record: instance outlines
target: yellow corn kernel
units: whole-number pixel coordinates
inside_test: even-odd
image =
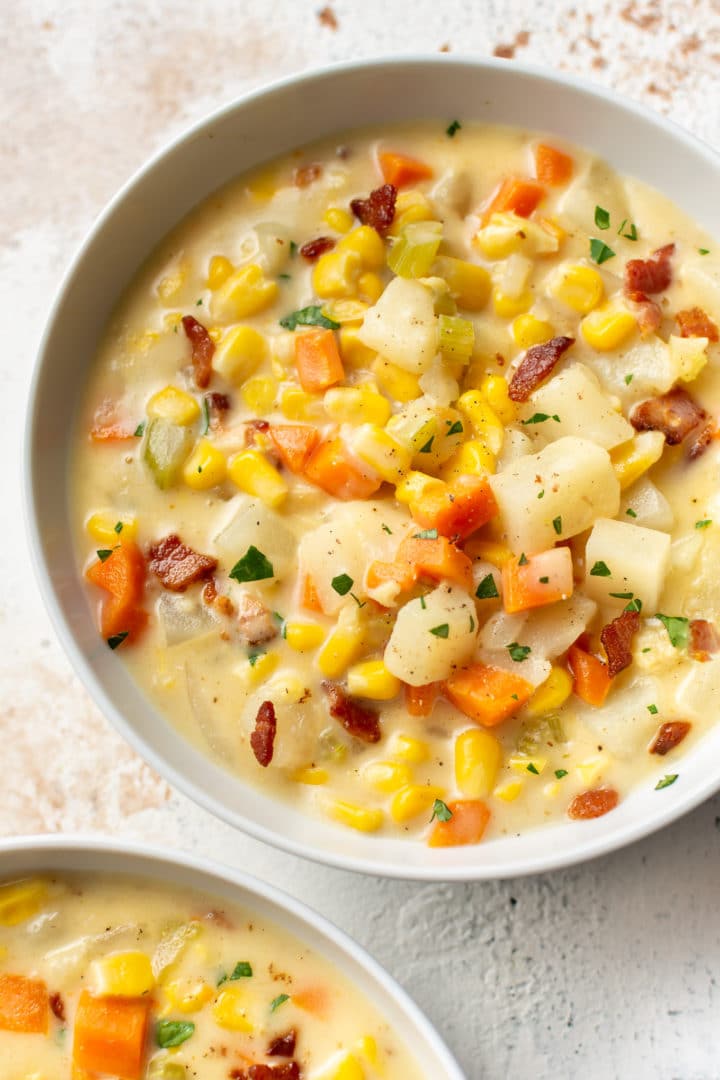
[[[567,670],[556,665],[551,670],[546,680],[535,690],[526,707],[527,714],[532,717],[538,717],[559,710],[572,693],[573,680]]]
[[[595,755],[577,764],[575,770],[578,777],[586,787],[591,787],[600,780],[609,763],[607,756]]]
[[[494,288],[492,293],[493,307],[495,312],[499,317],[506,318],[512,318],[523,313],[528,311],[534,302],[534,295],[530,289],[525,289],[517,296],[511,296],[503,292],[498,288]]]
[[[369,465],[385,480],[391,483],[398,483],[409,470],[412,457],[412,452],[395,439],[378,424],[363,423],[352,434],[352,450],[362,461]]]
[[[352,695],[368,698],[372,700],[385,701],[391,700],[397,696],[400,691],[402,685],[399,679],[389,672],[382,660],[378,659],[363,662],[355,665],[348,670],[347,677],[348,692]]]
[[[433,272],[445,280],[452,296],[460,307],[470,311],[480,311],[486,306],[491,290],[491,277],[487,270],[483,267],[468,261],[448,256],[438,256],[433,267]]]
[[[198,440],[190,456],[184,464],[182,472],[184,482],[191,488],[195,490],[206,490],[219,484],[225,479],[227,469],[224,454],[205,437]]]
[[[380,809],[363,807],[344,800],[334,800],[326,805],[327,813],[340,823],[359,831],[368,833],[377,831],[384,822],[384,812]]]
[[[370,786],[383,793],[393,793],[410,784],[412,780],[412,773],[408,764],[384,760],[378,760],[367,764],[362,771],[362,777]]]
[[[417,376],[378,356],[372,364],[372,370],[382,389],[394,400],[401,403],[407,403],[419,397],[422,393]]]
[[[278,175],[276,167],[270,166],[257,171],[246,181],[246,187],[247,191],[260,201],[266,201],[273,197],[278,188]]]
[[[146,410],[149,418],[163,418],[182,426],[188,426],[195,422],[200,415],[200,406],[195,398],[184,390],[170,385],[152,395],[147,403]]]
[[[164,986],[164,992],[172,1009],[185,1013],[192,1013],[198,1011],[214,997],[214,990],[206,981],[200,979],[174,981]]]
[[[629,311],[608,304],[595,309],[583,318],[580,325],[583,336],[588,345],[598,351],[610,351],[620,346],[636,331],[637,325],[635,318]]]
[[[302,420],[319,419],[322,414],[322,399],[317,395],[311,394],[296,386],[289,385],[283,388],[280,397],[280,410],[287,419]]]
[[[369,384],[363,386],[331,388],[324,394],[324,408],[328,415],[339,423],[349,423],[353,424],[370,423],[381,426],[386,424],[391,414],[390,401]]]
[[[227,1030],[246,1033],[254,1032],[254,1026],[248,1018],[244,1004],[245,996],[243,991],[238,987],[231,986],[224,989],[220,992],[213,1007],[213,1015],[216,1023],[221,1027]]]
[[[514,771],[523,774],[538,775],[543,772],[547,764],[547,758],[540,756],[531,756],[519,754],[509,756],[508,763],[509,767]]]
[[[480,390],[493,410],[504,424],[513,423],[517,418],[517,407],[510,397],[507,379],[500,375],[490,374],[483,377],[480,386]]]
[[[414,764],[422,763],[430,757],[430,747],[426,741],[403,733],[398,733],[393,736],[389,750],[393,757]]]
[[[390,236],[398,236],[406,225],[421,221],[432,220],[434,215],[432,206],[427,198],[422,192],[413,189],[400,192],[397,196],[394,219],[388,231]]]
[[[464,546],[464,550],[473,558],[485,561],[499,569],[515,557],[513,551],[505,545],[498,542],[471,538]]]
[[[246,381],[241,388],[242,397],[249,409],[256,415],[261,416],[271,411],[275,403],[278,387],[277,380],[269,376],[256,376]]]
[[[423,496],[433,489],[439,491],[445,490],[443,481],[416,470],[412,470],[406,474],[396,487],[395,495],[399,502],[406,504],[422,500]]]
[[[255,654],[235,668],[235,672],[247,688],[254,688],[265,682],[274,672],[278,668],[279,658],[278,652],[271,652]]]
[[[511,329],[514,342],[522,349],[528,349],[533,346],[550,340],[554,332],[551,324],[528,313],[517,316],[514,320]]]
[[[265,310],[275,302],[279,291],[277,283],[266,278],[262,267],[257,264],[250,264],[233,272],[222,285],[214,292],[211,304],[213,315],[221,321],[237,321],[257,314]]]
[[[470,440],[461,445],[456,452],[440,470],[440,475],[443,480],[448,482],[462,475],[485,475],[495,473],[497,464],[496,458],[482,440]]]
[[[7,927],[13,927],[33,917],[39,910],[47,894],[47,886],[45,882],[39,879],[28,879],[0,885],[0,926]]]
[[[457,406],[464,416],[470,421],[478,435],[493,454],[500,454],[504,441],[504,426],[498,415],[493,410],[482,393],[478,390],[467,390],[457,400]]]
[[[312,274],[312,284],[316,295],[324,299],[353,297],[356,292],[357,281],[362,269],[362,261],[360,255],[355,250],[341,249],[339,244],[335,249],[320,256],[315,264]]]
[[[116,544],[121,539],[132,540],[136,538],[138,529],[137,520],[131,516],[111,511],[100,511],[91,515],[87,520],[86,527],[92,538],[99,542],[107,544]]]
[[[661,457],[665,447],[665,439],[662,432],[651,431],[637,433],[633,438],[610,451],[611,461],[622,491],[631,486],[637,479],[651,468]]]
[[[155,985],[155,980],[150,959],[145,953],[137,951],[129,951],[110,954],[92,962],[90,973],[90,979],[94,993],[105,996],[139,997],[152,991]]]
[[[374,304],[378,301],[384,290],[384,284],[380,276],[376,273],[372,271],[368,271],[360,275],[357,285],[359,293],[363,300],[370,304]]]
[[[328,782],[329,778],[329,773],[325,769],[315,766],[310,766],[298,769],[292,774],[292,779],[296,782],[311,786],[321,786]]]
[[[521,793],[525,782],[522,779],[506,780],[493,790],[493,796],[507,802],[515,801]]]
[[[371,367],[377,356],[376,352],[365,345],[359,340],[358,335],[361,325],[350,325],[346,324],[341,326],[339,333],[339,349],[344,366],[354,369],[366,369]]]
[[[350,1053],[343,1053],[341,1057],[335,1056],[331,1062],[328,1068],[323,1070],[321,1074],[315,1074],[318,1080],[366,1080],[366,1074],[356,1056]]]
[[[157,287],[158,296],[163,304],[168,305],[172,305],[187,282],[191,267],[188,258],[181,258],[169,274],[162,278]]]
[[[230,459],[227,469],[230,478],[240,490],[259,498],[273,509],[281,505],[288,493],[288,486],[281,474],[268,460],[261,451],[254,449],[247,449],[236,454]]]
[[[322,314],[327,318],[338,323],[342,326],[348,324],[360,326],[370,305],[364,301],[354,298],[328,299],[322,306]]]
[[[376,1040],[372,1035],[365,1035],[354,1044],[358,1054],[366,1060],[377,1072],[381,1067],[380,1057]]]
[[[386,255],[385,243],[379,233],[369,225],[362,225],[347,234],[337,245],[337,250],[344,252],[351,252],[359,256],[362,269],[368,271],[378,271],[384,267]]]
[[[356,605],[352,609],[348,606],[341,609],[337,622],[330,632],[317,657],[317,664],[320,671],[326,678],[336,678],[343,674],[360,653],[363,646],[363,633]]]
[[[354,218],[350,211],[340,207],[329,207],[325,213],[323,219],[328,226],[336,232],[346,233],[353,227]]]
[[[229,381],[235,383],[244,382],[268,355],[268,349],[265,337],[252,327],[243,325],[233,327],[224,334],[213,355],[212,362],[213,369]]]
[[[223,335],[223,329],[218,326],[212,326],[208,328],[208,333],[212,340],[217,345],[221,342]]]
[[[404,823],[422,814],[429,814],[436,799],[444,799],[445,792],[443,788],[432,785],[420,785],[410,784],[398,791],[393,798],[390,811],[393,818],[397,823]]]
[[[211,258],[208,271],[207,286],[214,291],[224,284],[233,272],[234,268],[229,259],[224,256],[220,256],[216,255]]]
[[[602,277],[598,271],[593,268],[581,265],[574,265],[558,269],[550,285],[550,291],[553,296],[580,314],[586,315],[601,303],[604,295],[604,285]]]
[[[522,249],[523,239],[520,227],[509,228],[502,221],[495,223],[491,222],[479,229],[473,238],[473,243],[486,258],[493,260],[501,260]],[[502,215],[493,215],[498,217]]]
[[[456,739],[454,748],[455,768],[455,777],[458,788],[463,794],[473,798],[484,798],[490,795],[495,784],[502,759],[502,748],[497,738],[490,733],[477,728],[471,728],[459,734]]]
[[[324,627],[318,623],[306,622],[286,621],[284,628],[284,636],[289,646],[300,653],[311,651],[319,646],[323,641],[326,632]]]

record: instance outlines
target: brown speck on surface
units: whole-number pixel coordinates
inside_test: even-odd
[[[451,50],[451,44],[446,42],[439,47],[439,51],[442,53],[449,53]]]
[[[336,15],[331,6],[327,5],[317,12],[317,17],[321,25],[333,31],[337,31],[339,27],[339,23]]]
[[[524,30],[518,32],[511,44],[500,44],[494,48],[493,55],[498,58],[513,59],[517,49],[526,47],[530,41],[530,33]]]
[[[656,2],[652,2],[644,8],[641,8],[633,0],[624,8],[620,11],[621,18],[643,30],[653,30],[657,29],[662,21],[662,15]]]

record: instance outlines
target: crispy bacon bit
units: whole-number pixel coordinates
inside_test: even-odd
[[[320,236],[303,244],[299,249],[301,256],[310,262],[315,261],[319,256],[333,248],[336,242],[333,238],[325,236]]]
[[[230,1080],[301,1080],[300,1066],[295,1062],[289,1062],[275,1065],[258,1064],[252,1065],[246,1069],[232,1068],[229,1074]]]
[[[569,806],[567,813],[570,818],[576,820],[585,820],[600,817],[614,809],[619,804],[619,794],[612,788],[600,788],[583,792],[574,797]]]
[[[217,566],[217,560],[212,557],[197,553],[191,548],[184,544],[176,534],[172,534],[150,546],[148,553],[149,568],[160,580],[164,588],[177,592],[182,592],[191,584],[212,575]]]
[[[186,335],[192,345],[192,362],[194,370],[194,376],[196,384],[199,389],[205,389],[209,384],[212,372],[211,362],[215,349],[215,344],[204,326],[192,316],[188,315],[182,318],[182,324]]]
[[[228,596],[219,593],[217,589],[217,583],[215,578],[211,578],[205,585],[202,591],[202,597],[205,603],[209,606],[213,606],[221,614],[225,616],[230,616],[234,613],[235,609],[234,605]]]
[[[62,996],[59,992],[54,992],[49,995],[49,1002],[50,1008],[54,1016],[61,1022],[65,1022],[66,1018],[64,1002]]]
[[[648,749],[650,753],[664,756],[678,745],[687,735],[691,728],[691,723],[686,721],[669,721],[660,725]]]
[[[355,702],[335,683],[325,680],[322,685],[329,699],[329,710],[332,717],[338,720],[349,734],[367,743],[377,743],[381,737],[379,718],[377,713],[359,705]]]
[[[697,661],[705,662],[713,655],[720,651],[720,637],[713,623],[703,619],[691,620],[689,625],[690,633],[690,656]]]
[[[328,5],[327,5],[317,12],[317,16],[320,24],[333,31],[338,30],[338,19],[333,9]]]
[[[323,166],[319,163],[310,163],[305,165],[299,166],[293,171],[292,178],[292,183],[299,188],[305,188],[309,186],[318,179],[320,178],[323,172]]]
[[[231,406],[231,399],[227,394],[216,392],[209,392],[205,397],[209,419],[209,425],[214,430],[222,425],[224,414],[230,410]]]
[[[652,430],[662,431],[669,446],[679,444],[707,418],[707,414],[685,389],[676,387],[661,396],[648,399],[637,405],[630,416],[630,420],[634,428],[639,431]]]
[[[675,317],[682,337],[704,337],[716,343],[719,339],[718,328],[714,321],[698,306],[678,312]]]
[[[394,220],[397,189],[393,184],[385,184],[371,191],[367,199],[356,198],[351,201],[350,206],[353,214],[364,224],[371,226],[381,233],[387,230]]]
[[[250,745],[257,761],[263,767],[268,767],[272,760],[277,726],[275,710],[271,701],[266,701],[261,704],[256,717],[255,728],[250,736]]]
[[[715,436],[716,432],[712,423],[708,423],[695,431],[686,449],[686,455],[689,460],[693,461],[700,457],[705,452]]]
[[[292,1057],[295,1053],[297,1037],[296,1029],[292,1028],[282,1035],[277,1037],[271,1041],[266,1052],[268,1056],[275,1056]]]
[[[633,610],[627,610],[604,627],[599,635],[607,656],[608,665],[608,674],[613,678],[632,663],[632,653],[631,649],[632,641],[640,626],[640,613]]]
[[[659,305],[642,291],[626,291],[626,296],[633,306],[636,319],[642,335],[655,332],[661,326],[663,315]]]
[[[254,446],[258,444],[258,436],[268,431],[270,427],[268,421],[262,419],[256,418],[244,422],[244,444],[246,448]]]
[[[240,636],[244,643],[249,646],[257,646],[265,643],[277,636],[278,630],[276,622],[270,610],[258,597],[247,591],[243,591],[238,597],[237,603],[238,609],[238,628]]]
[[[512,400],[520,402],[525,402],[533,391],[537,388],[552,371],[562,356],[574,343],[574,337],[558,336],[544,343],[530,347],[525,353],[519,365],[514,372],[509,387],[509,395]]]
[[[671,243],[656,250],[648,260],[635,259],[629,260],[625,268],[625,286],[628,293],[639,292],[647,294],[654,294],[665,290],[670,284],[672,280],[672,268],[670,260],[675,251],[675,244]]]

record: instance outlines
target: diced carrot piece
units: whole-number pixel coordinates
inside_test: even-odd
[[[613,678],[609,675],[607,665],[592,654],[582,649],[576,645],[572,645],[568,653],[568,664],[574,679],[574,693],[588,704],[598,707],[602,706],[609,692]]]
[[[47,987],[44,981],[32,979],[22,975],[10,974],[1,974],[0,979],[0,1029],[16,1032],[46,1034],[48,1029],[49,1011],[49,1004]]]
[[[367,498],[379,489],[382,482],[380,478],[371,476],[362,471],[351,457],[340,439],[335,438],[321,443],[311,456],[305,468],[304,473],[307,479],[331,495],[343,500],[360,499]]]
[[[535,181],[513,176],[508,176],[502,182],[482,212],[481,225],[488,223],[493,214],[511,211],[522,217],[528,217],[536,208],[544,194],[544,187]]]
[[[404,688],[405,706],[409,715],[416,717],[425,717],[431,714],[434,704],[441,690],[441,683],[436,682],[418,686],[412,686],[406,683]]]
[[[314,581],[308,574],[304,576],[302,588],[301,606],[308,610],[323,614],[324,613]]]
[[[379,153],[378,158],[382,174],[385,182],[399,188],[433,177],[433,170],[426,163],[399,152],[385,151]]]
[[[129,419],[120,419],[117,414],[117,408],[114,402],[106,400],[96,409],[90,433],[91,439],[95,442],[107,442],[124,441],[134,438],[137,425],[132,423]]]
[[[147,616],[141,606],[146,572],[146,563],[142,551],[133,541],[122,541],[104,561],[99,560],[91,565],[86,572],[87,579],[109,593],[103,604],[101,619],[101,633],[106,638],[125,632],[135,637],[145,624]]]
[[[501,723],[515,714],[534,693],[534,687],[520,676],[503,669],[476,663],[451,675],[444,685],[444,692],[451,702],[467,716],[486,727],[491,727]]]
[[[417,577],[416,568],[407,563],[399,561],[390,562],[374,561],[369,566],[366,575],[365,584],[367,588],[374,589],[388,582],[392,582],[398,585],[401,591],[407,591],[416,583]]]
[[[499,510],[487,478],[468,475],[462,475],[442,488],[434,485],[416,501],[411,502],[410,507],[413,518],[424,528],[435,528],[444,536],[465,538],[489,521]]]
[[[317,328],[298,333],[295,337],[295,362],[300,382],[306,392],[322,392],[344,379],[345,375],[334,332],[330,329]]]
[[[328,1014],[329,1002],[327,989],[322,986],[308,987],[292,994],[292,1004],[321,1019],[326,1019]]]
[[[397,562],[408,564],[415,569],[417,575],[430,577],[434,580],[448,579],[456,582],[469,591],[472,585],[472,561],[444,535],[434,539],[411,536],[405,538],[398,547]]]
[[[523,611],[557,602],[572,595],[574,585],[573,576],[572,554],[568,547],[562,546],[535,555],[525,556],[522,563],[516,557],[505,563],[502,568],[503,604],[506,612],[511,613]]]
[[[456,846],[479,843],[482,839],[491,815],[490,810],[482,800],[457,800],[447,804],[452,816],[446,821],[436,821],[428,839],[428,845],[432,847]]]
[[[547,144],[539,143],[535,151],[535,164],[536,178],[540,183],[555,186],[567,183],[572,176],[574,164],[571,156]]]
[[[73,1045],[73,1061],[76,1066],[91,1073],[110,1074],[125,1080],[140,1080],[144,1073],[147,1055],[146,1048],[146,1038],[151,1001],[146,998],[128,998],[96,997],[83,989],[78,1004],[75,1021]]]
[[[269,432],[273,443],[284,465],[292,472],[298,474],[302,473],[310,457],[320,441],[320,435],[316,428],[309,425],[270,425]]]

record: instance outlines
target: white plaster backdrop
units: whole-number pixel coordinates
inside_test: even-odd
[[[124,179],[172,134],[243,91],[283,74],[343,58],[444,49],[527,60],[588,76],[672,116],[715,145],[720,145],[720,8],[716,0],[557,0],[336,0],[321,14],[322,0],[218,0],[214,3],[183,0],[1,0],[0,27],[3,136],[0,142],[0,246],[2,422],[0,426],[2,521],[0,548],[0,724],[3,778],[0,788],[0,834],[86,830],[192,849],[244,867],[293,892],[347,928],[393,972],[445,1034],[471,1080],[501,1080],[511,1076],[703,1080],[720,1075],[717,1046],[720,950],[720,800],[714,799],[664,833],[590,865],[534,879],[471,886],[417,885],[360,878],[284,856],[230,830],[171,790],[110,730],[72,674],[52,631],[32,579],[23,528],[19,457],[27,388],[42,325],[64,265],[102,206]]]

